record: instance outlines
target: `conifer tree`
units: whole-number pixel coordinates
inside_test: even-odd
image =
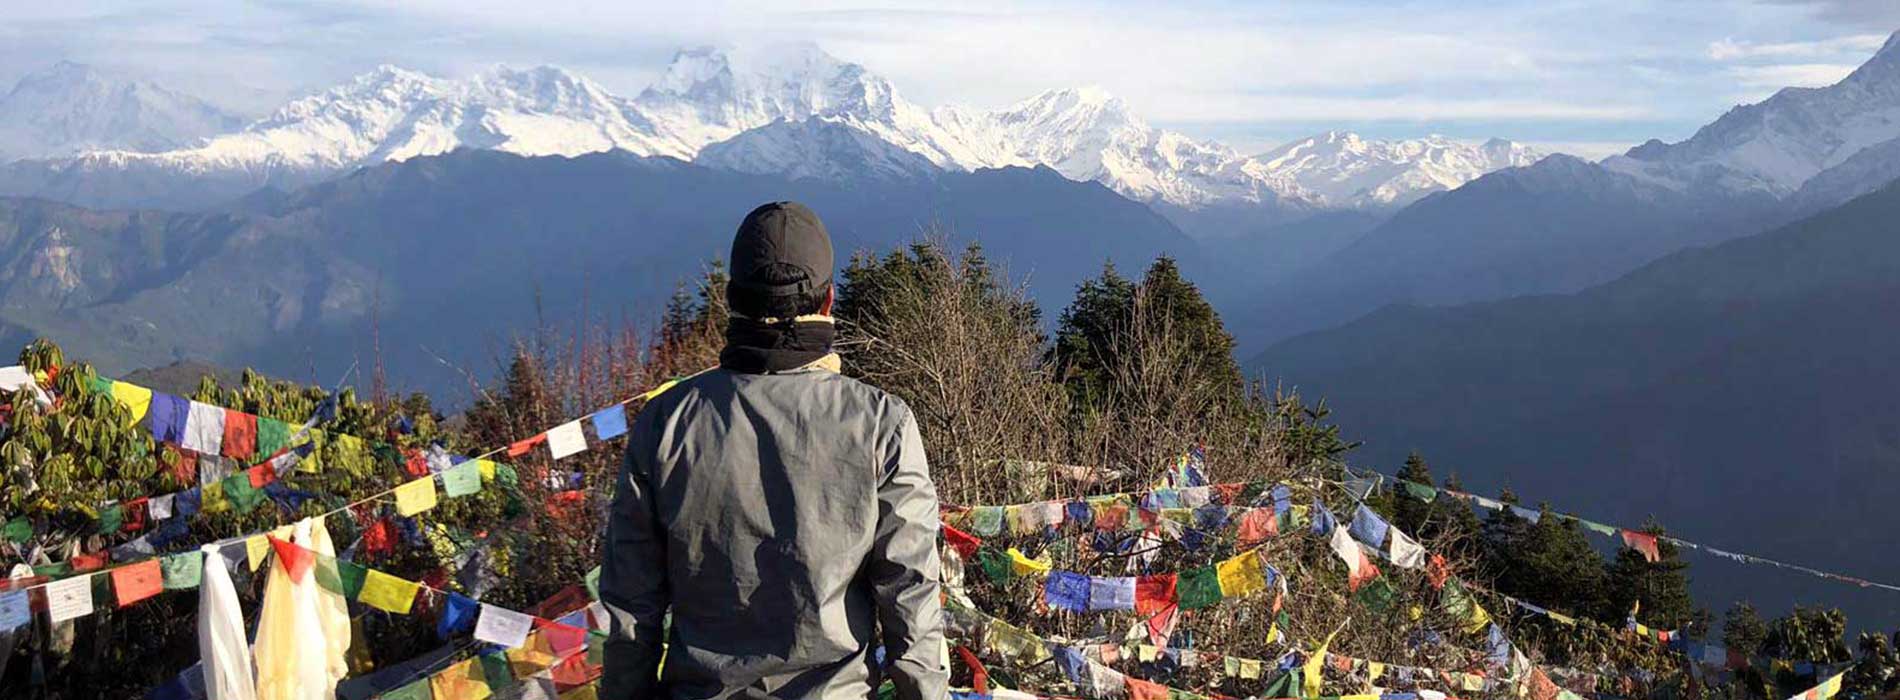
[[[1709,615],[1706,610],[1698,610],[1688,589],[1687,563],[1681,560],[1678,547],[1662,537],[1664,529],[1652,519],[1643,531],[1658,537],[1657,547],[1659,556],[1657,562],[1649,562],[1642,553],[1626,547],[1619,549],[1609,567],[1607,607],[1602,615],[1605,620],[1624,619],[1632,609],[1637,610],[1637,621],[1652,628],[1664,630],[1699,629],[1706,627]]]

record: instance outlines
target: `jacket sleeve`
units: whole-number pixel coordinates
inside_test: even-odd
[[[654,509],[654,494],[642,446],[651,444],[654,426],[650,420],[637,420],[615,488],[603,544],[599,596],[611,620],[604,652],[604,669],[599,696],[605,700],[636,700],[661,696],[658,672],[663,649],[664,617],[671,602],[667,581],[665,534],[658,525]]]
[[[938,700],[947,696],[949,675],[943,661],[944,644],[940,595],[940,564],[936,548],[939,525],[938,503],[918,429],[907,408],[899,411],[896,430],[885,440],[881,483],[878,490],[879,518],[868,571],[874,589],[889,674],[897,689],[896,700]]]

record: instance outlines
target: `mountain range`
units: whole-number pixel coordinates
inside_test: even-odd
[[[153,83],[111,75],[83,65],[63,61],[21,78],[12,89],[0,96],[0,163],[16,159],[66,157],[89,151],[125,149],[143,151],[161,151],[190,146],[200,139],[240,128],[242,120],[197,98],[177,93]]]
[[[659,81],[628,99],[570,72],[547,66],[524,70],[499,67],[457,81],[385,65],[331,89],[298,99],[261,119],[188,148],[159,149],[128,143],[71,157],[29,159],[0,170],[0,193],[58,198],[92,207],[207,208],[265,186],[288,190],[367,165],[472,147],[526,155],[574,155],[611,150],[691,160],[707,155],[709,164],[750,173],[814,177],[837,176],[925,177],[944,172],[1045,165],[1072,179],[1100,182],[1133,200],[1192,210],[1218,204],[1266,205],[1301,210],[1395,208],[1499,168],[1528,164],[1539,156],[1526,146],[1497,139],[1476,146],[1441,138],[1377,142],[1339,131],[1305,139],[1256,156],[1146,124],[1125,102],[1097,88],[1052,90],[1000,109],[926,108],[904,99],[887,79],[805,43],[739,51],[694,49],[679,52]]]

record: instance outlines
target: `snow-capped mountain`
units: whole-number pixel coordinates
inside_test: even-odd
[[[1505,168],[1530,165],[1544,156],[1524,145],[1496,138],[1479,145],[1470,145],[1434,135],[1425,138],[1393,141],[1367,140],[1352,132],[1333,131],[1283,145],[1257,157],[1267,170],[1285,176],[1310,197],[1331,206],[1371,207],[1401,206],[1435,191],[1454,189],[1486,173]]]
[[[1762,192],[1778,198],[1787,196],[1824,170],[1843,164],[1863,149],[1900,137],[1900,32],[1896,32],[1871,59],[1835,85],[1818,88],[1785,88],[1760,103],[1736,107],[1686,140],[1672,145],[1653,140],[1602,162],[1607,167],[1681,191],[1703,191],[1722,194]]]
[[[619,150],[643,156],[668,156],[739,171],[823,178],[927,176],[934,172],[1043,165],[1077,181],[1095,181],[1135,200],[1189,210],[1216,205],[1288,205],[1295,209],[1392,207],[1534,157],[1521,146],[1502,141],[1475,148],[1440,139],[1386,143],[1336,133],[1300,142],[1259,158],[1145,123],[1125,102],[1098,88],[1051,90],[995,111],[945,105],[931,110],[903,98],[888,80],[806,43],[733,51],[691,49],[678,52],[662,78],[632,99],[616,96],[587,79],[552,66],[521,70],[498,67],[464,79],[444,79],[386,65],[326,91],[295,100],[259,121],[194,147],[153,152],[130,148],[92,151],[76,158],[25,164],[0,173],[0,190],[28,194],[65,193],[94,205],[199,206],[267,185],[293,187],[365,165],[472,148],[539,156]],[[193,202],[149,201],[180,189],[161,181],[171,173],[201,179]]]
[[[12,89],[0,97],[0,162],[20,158],[69,156],[86,150],[109,149],[166,150],[194,144],[202,138],[236,129],[242,121],[194,97],[174,92],[149,82],[123,79],[81,64],[64,61],[21,78]]]

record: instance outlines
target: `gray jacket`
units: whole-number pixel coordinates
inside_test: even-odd
[[[856,700],[873,697],[884,676],[894,681],[899,700],[938,700],[947,696],[936,547],[938,507],[918,429],[904,402],[870,386],[822,369],[809,368],[774,374],[745,374],[718,368],[683,382],[646,404],[632,427],[605,537],[600,595],[612,618],[601,691],[603,700],[773,699]],[[886,665],[879,669],[873,651],[882,642]]]

